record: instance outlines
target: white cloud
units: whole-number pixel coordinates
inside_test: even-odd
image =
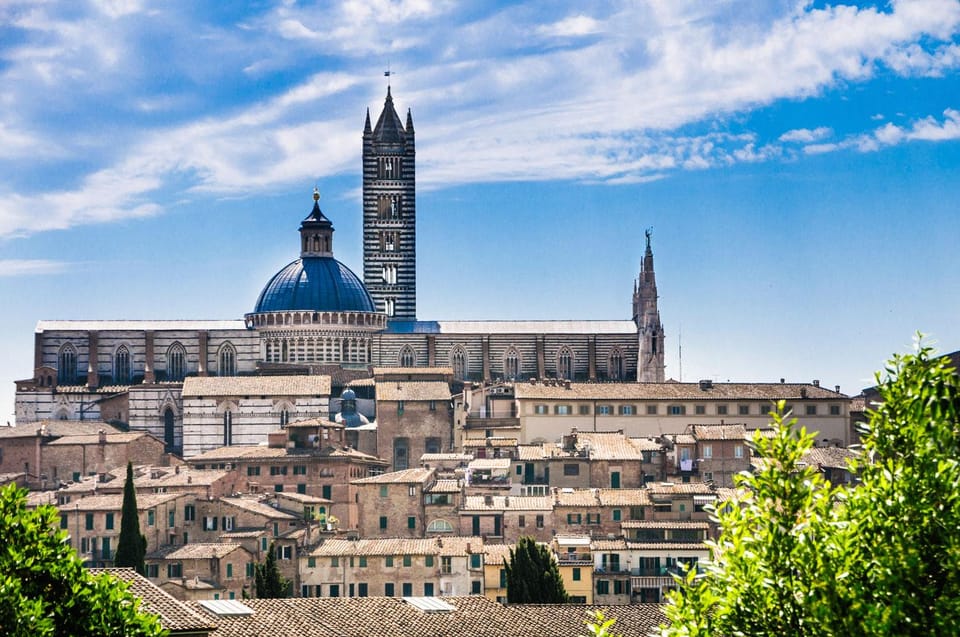
[[[801,128],[788,131],[780,136],[779,140],[783,142],[787,142],[808,143],[821,140],[833,134],[832,128],[828,127],[823,126],[813,129]]]
[[[589,35],[602,31],[601,23],[589,16],[581,14],[574,16],[570,16],[559,21],[550,24],[539,26],[536,30],[538,34],[549,37],[573,37]]]
[[[64,262],[40,259],[0,259],[0,277],[13,277],[33,275],[43,275],[56,274],[65,271],[70,264]]]

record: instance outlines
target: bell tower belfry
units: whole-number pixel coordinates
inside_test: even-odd
[[[637,378],[638,382],[665,382],[664,345],[664,330],[661,323],[658,307],[658,298],[651,245],[651,229],[645,231],[646,247],[639,277],[634,287],[633,302],[633,321],[637,324],[639,343],[639,354]]]
[[[362,158],[363,162],[363,275],[364,283],[374,301],[377,311],[385,313],[391,319],[416,320],[416,213],[415,190],[415,142],[412,115],[408,109],[405,126],[401,121],[394,107],[392,95],[388,85],[385,103],[376,125],[372,127],[368,108],[363,134]]]

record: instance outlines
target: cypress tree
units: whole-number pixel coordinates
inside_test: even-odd
[[[568,601],[568,596],[565,590],[558,566],[547,546],[539,545],[532,537],[521,537],[515,549],[510,549],[510,558],[505,564],[508,603],[562,603]]]
[[[121,528],[114,562],[116,567],[133,567],[140,575],[145,575],[145,566],[144,562],[147,542],[145,536],[141,534],[133,477],[132,463],[128,462],[121,516]]]
[[[275,544],[271,543],[268,553],[263,563],[257,563],[255,567],[255,580],[256,594],[258,598],[284,598],[289,597],[289,581],[281,576],[275,555]]]

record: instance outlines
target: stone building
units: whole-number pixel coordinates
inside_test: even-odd
[[[167,548],[148,555],[146,559],[147,576],[163,590],[179,600],[232,600],[254,595],[254,556],[238,543],[221,542],[217,543],[193,543],[184,546]]]
[[[329,539],[300,560],[301,595],[305,597],[364,597],[371,596],[402,597],[424,597],[466,595],[482,595],[484,578],[484,541],[478,537],[447,537],[426,539],[394,538],[349,540],[341,539]]]
[[[425,454],[433,454],[452,451],[453,433],[450,402],[452,394],[450,384],[453,380],[452,368],[373,368],[376,393],[377,447],[379,456],[391,462],[392,470],[401,470],[417,466],[419,458]]]
[[[710,482],[722,487],[733,487],[733,477],[739,473],[750,469],[750,449],[747,444],[747,433],[743,424],[695,425],[688,425],[687,432],[674,436],[675,446],[672,455],[671,474],[688,479],[692,476],[706,482]]]
[[[357,490],[358,518],[357,528],[361,537],[368,538],[399,537],[419,538],[424,536],[426,531],[424,500],[424,495],[436,481],[435,471],[423,468],[413,468],[351,481]]]
[[[222,444],[255,444],[285,413],[328,417],[330,391],[338,393],[353,380],[371,377],[374,367],[450,368],[455,381],[562,379],[581,381],[663,380],[663,329],[660,321],[649,236],[639,278],[633,286],[633,316],[622,320],[452,321],[419,320],[416,313],[416,178],[414,130],[410,111],[404,124],[397,115],[389,88],[383,109],[374,127],[368,112],[363,131],[363,281],[333,256],[333,223],[321,211],[315,191],[313,206],[298,228],[299,256],[271,277],[243,320],[143,320],[39,321],[34,336],[34,356],[32,377],[17,381],[16,418],[21,422],[50,419],[115,421],[135,430],[148,431],[165,442],[167,448],[188,455]],[[269,385],[259,392],[208,383],[214,378],[277,375],[330,375],[332,384],[313,404],[300,404],[285,388]],[[413,466],[422,451],[450,450],[451,435],[436,422],[423,424],[429,431],[390,436],[378,453],[398,467]],[[406,462],[395,462],[404,438],[410,440]],[[416,426],[407,417],[398,427]]]

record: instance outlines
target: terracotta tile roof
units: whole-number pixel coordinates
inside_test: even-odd
[[[322,427],[328,429],[344,429],[346,426],[326,418],[316,417],[314,418],[309,418],[296,421],[287,424],[287,428],[311,428]]]
[[[432,485],[424,489],[424,493],[459,493],[461,489],[461,481],[454,479],[439,479]]]
[[[849,411],[852,412],[864,412],[867,406],[866,401],[866,397],[862,395],[858,395],[853,397],[850,402]]]
[[[329,397],[331,390],[331,380],[329,376],[317,375],[298,375],[294,376],[246,376],[224,377],[189,377],[184,380],[182,394],[183,398],[194,397],[256,395],[277,396],[318,396]]]
[[[501,511],[505,510],[524,511],[553,511],[552,496],[508,496],[492,495],[487,505],[487,496],[466,496],[464,503],[460,509],[460,513],[472,511]]]
[[[598,489],[598,497],[602,506],[646,506],[651,504],[648,490],[644,488],[636,488],[632,489]]]
[[[516,548],[514,544],[488,544],[484,546],[485,555],[484,560],[485,565],[499,565],[503,564],[509,559],[510,551]]]
[[[620,432],[577,432],[576,448],[580,450],[589,450],[589,458],[599,460],[637,460],[642,459],[642,451],[661,450],[661,445],[657,443],[652,444],[648,439],[640,438],[627,438]]]
[[[698,551],[707,551],[708,549],[705,543],[696,541],[692,542],[680,542],[676,541],[660,542],[645,542],[627,541],[627,548],[631,550],[646,550],[658,552],[673,550]]]
[[[514,391],[517,399],[548,399],[553,400],[572,399],[621,400],[683,400],[687,401],[712,400],[805,400],[822,399],[845,400],[848,396],[811,384],[785,383],[713,383],[710,389],[701,389],[699,383],[671,383],[571,383],[569,390],[562,385],[549,385],[525,383],[516,383]]]
[[[626,529],[709,529],[709,522],[670,520],[628,520],[621,523],[621,528]]]
[[[192,465],[202,464],[214,461],[250,460],[259,459],[282,458],[288,456],[286,448],[274,448],[263,445],[232,445],[213,449],[191,457],[187,461]]]
[[[402,381],[384,380],[376,383],[376,402],[397,401],[449,401],[451,397],[450,386],[444,381]]]
[[[453,367],[373,367],[373,375],[375,376],[408,374],[409,375],[453,375]]]
[[[517,445],[518,459],[527,461],[547,459],[548,454],[544,447],[546,443],[538,444]]]
[[[270,519],[295,520],[297,517],[284,512],[277,509],[263,501],[246,497],[229,498],[225,497],[220,499],[221,503],[231,506],[253,513],[265,516]]]
[[[408,555],[431,555],[464,556],[473,553],[484,553],[484,540],[480,537],[455,536],[438,538],[392,538],[351,540],[335,539],[326,540],[309,554],[314,557],[335,556],[385,556]]]
[[[558,489],[553,489],[553,498],[555,506],[564,507],[597,507],[601,505],[596,489],[570,489],[572,488]]]
[[[510,467],[512,462],[510,458],[478,458],[471,461],[468,466],[472,470],[508,470]]]
[[[179,546],[173,551],[165,555],[165,559],[172,560],[204,559],[223,558],[238,549],[243,549],[242,545],[238,543],[194,543],[192,542],[185,545]]]
[[[385,484],[408,483],[422,483],[428,480],[434,473],[433,469],[419,468],[409,469],[385,473],[378,476],[372,476],[351,481],[352,484]]]
[[[346,385],[348,387],[375,387],[375,380],[372,378],[359,378],[348,381]]]
[[[816,447],[807,451],[802,458],[802,462],[814,467],[820,466],[823,467],[841,469],[849,469],[849,461],[859,457],[859,453],[851,449],[836,447]]]
[[[61,437],[48,443],[48,446],[79,445],[94,445],[99,444],[99,434],[85,434],[83,435],[69,435]],[[105,437],[105,444],[118,445],[130,444],[152,436],[145,432],[129,432],[125,433],[107,433]]]
[[[99,421],[82,421],[40,420],[9,427],[0,427],[0,439],[9,438],[35,437],[38,429],[45,428],[47,436],[58,437],[70,435],[98,435],[99,429],[111,434],[122,433],[119,429],[107,423]]]
[[[654,482],[648,484],[646,487],[652,496],[663,494],[671,495],[690,494],[710,494],[715,493],[715,489],[711,485],[701,482],[691,482],[687,483],[677,482]]]
[[[590,545],[591,551],[600,552],[608,551],[627,550],[627,540],[620,538],[622,539],[613,539],[593,540]]]
[[[743,440],[747,438],[746,427],[742,424],[696,424],[690,426],[691,432],[696,439],[702,441]]]
[[[473,456],[469,454],[457,453],[425,453],[420,456],[421,462],[446,462],[444,461],[467,462],[473,459]]]
[[[63,506],[63,511],[68,513],[72,510],[85,511],[119,511],[122,507],[123,493],[103,495],[92,495],[74,499],[68,504]],[[137,494],[137,508],[141,511],[184,497],[180,494],[171,494]]]
[[[588,610],[599,610],[618,618],[614,630],[625,635],[645,635],[665,619],[659,605],[647,604],[609,607],[572,604],[554,605],[503,605],[480,596],[441,598],[455,608],[448,612],[423,612],[401,598],[372,597],[362,598],[309,598],[244,600],[244,604],[255,611],[251,616],[217,616],[217,637],[246,637],[252,635],[319,637],[434,637],[442,635],[455,635],[461,637],[569,637],[585,632],[584,623]]]
[[[515,438],[499,437],[489,437],[485,438],[474,438],[463,440],[462,445],[465,449],[470,448],[483,448],[487,447],[498,448],[510,448],[518,446],[518,440]]]
[[[230,471],[222,470],[196,470],[184,464],[178,472],[172,467],[166,467],[151,469],[142,476],[133,478],[135,485],[139,488],[157,487],[194,486],[208,486],[230,475]],[[163,473],[154,479],[157,470]]]
[[[139,575],[131,568],[110,568],[106,569],[89,569],[94,573],[108,572],[114,577],[129,584],[129,591],[141,601],[141,610],[158,616],[162,627],[174,635],[179,633],[206,632],[214,630],[216,623],[209,617],[197,611],[189,604],[176,599],[158,587],[145,577]]]
[[[679,444],[690,445],[696,445],[697,439],[691,434],[677,434],[673,436],[675,443]]]

